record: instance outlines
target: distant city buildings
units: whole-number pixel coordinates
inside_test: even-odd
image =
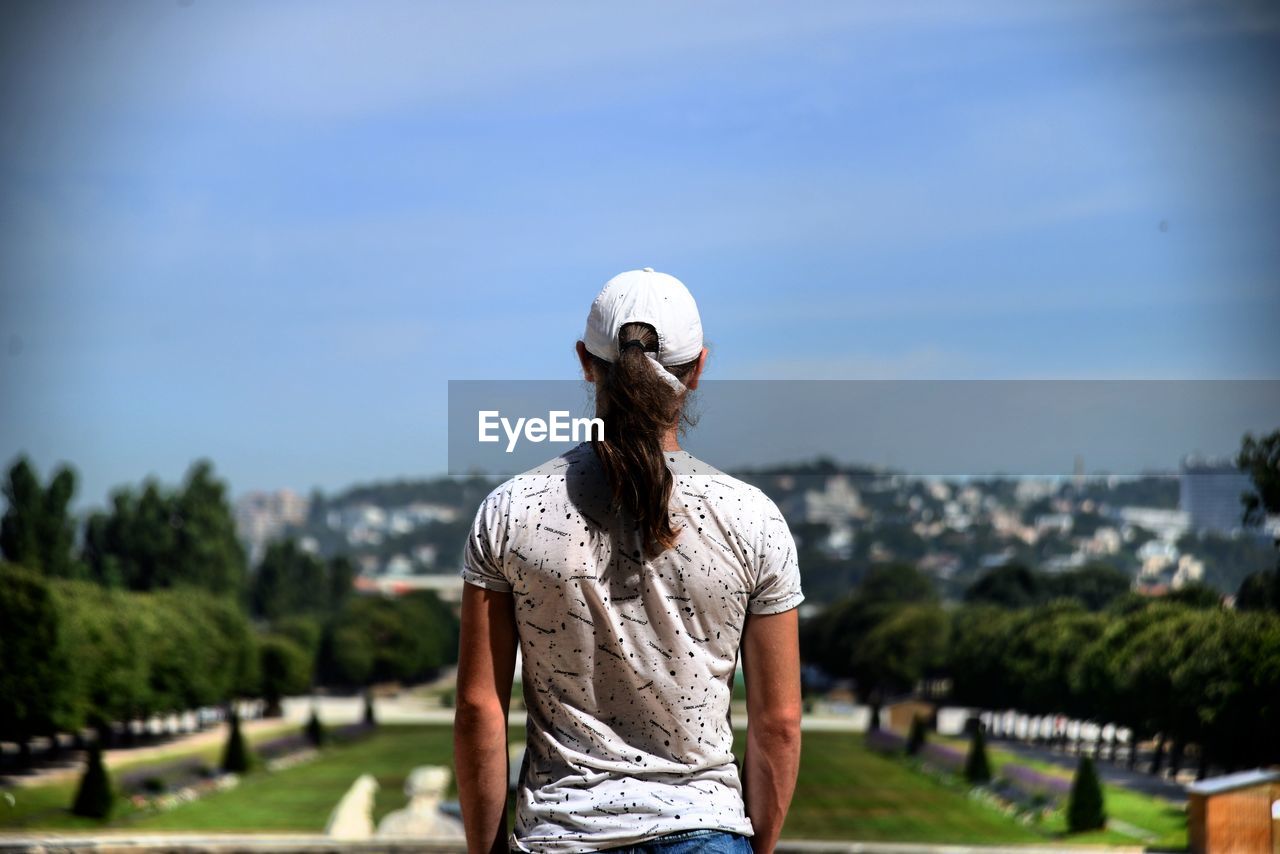
[[[256,565],[265,553],[266,545],[272,540],[280,536],[287,526],[300,526],[305,523],[309,508],[309,500],[287,488],[269,492],[263,491],[247,493],[235,502],[233,513],[238,535],[249,555],[250,565]]]
[[[1241,528],[1241,495],[1251,486],[1248,477],[1229,464],[1187,459],[1179,472],[1128,478],[1045,477],[948,479],[856,470],[760,476],[760,482],[792,525],[800,551],[821,558],[804,564],[816,589],[823,588],[822,573],[853,575],[844,563],[910,563],[943,582],[953,597],[983,571],[1015,561],[1048,572],[1067,572],[1096,562],[1114,567],[1129,576],[1136,591],[1157,595],[1200,581],[1229,592],[1239,585],[1238,569],[1251,544],[1225,543],[1214,537],[1185,537],[1192,532],[1231,536]],[[256,564],[270,541],[284,535],[296,536],[302,548],[324,557],[346,554],[358,570],[357,588],[367,592],[396,592],[441,586],[453,594],[458,570],[470,518],[484,490],[457,492],[424,482],[421,487],[363,488],[357,494],[324,500],[323,513],[289,490],[246,495],[236,503],[236,521]],[[822,599],[838,595],[840,585],[828,583]]]
[[[823,490],[807,490],[802,493],[801,503],[802,507],[801,512],[804,521],[811,523],[823,523],[831,525],[842,524],[853,518],[859,518],[865,515],[860,496],[846,475],[834,475],[827,479]]]
[[[1130,528],[1139,528],[1148,531],[1160,539],[1172,542],[1177,540],[1190,529],[1190,517],[1185,511],[1143,507],[1125,507],[1117,508],[1114,514],[1117,521]]]
[[[410,575],[385,574],[376,576],[370,575],[362,575],[356,578],[354,585],[356,590],[362,593],[389,596],[396,596],[420,590],[428,590],[436,593],[443,602],[456,603],[461,602],[465,581],[458,573]]]
[[[1180,470],[1179,508],[1187,514],[1191,530],[1228,534],[1241,530],[1243,526],[1243,512],[1242,495],[1253,492],[1253,485],[1247,474],[1241,471],[1231,463],[1219,460],[1203,460],[1193,456],[1183,460]]]
[[[330,510],[326,515],[325,523],[330,530],[343,532],[349,545],[378,545],[388,537],[405,534],[431,522],[452,522],[457,520],[460,510],[456,508],[438,504],[414,503],[401,507],[385,508],[369,503],[357,503]]]

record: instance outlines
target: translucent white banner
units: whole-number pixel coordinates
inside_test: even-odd
[[[798,474],[819,458],[924,476],[1051,476],[1077,473],[1127,475],[1175,471],[1186,455],[1233,457],[1245,432],[1264,433],[1280,428],[1280,380],[1202,381],[783,381],[712,381],[703,382],[689,400],[698,423],[682,437],[682,447],[721,470],[795,466]],[[591,437],[595,388],[581,381],[450,381],[449,386],[449,474],[509,475],[523,472]]]

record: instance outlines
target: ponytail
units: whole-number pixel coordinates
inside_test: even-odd
[[[678,535],[670,521],[669,503],[674,481],[664,459],[662,437],[679,423],[683,412],[683,395],[657,375],[658,368],[644,353],[658,350],[658,335],[649,324],[628,323],[619,330],[619,358],[613,364],[593,356],[597,388],[596,415],[604,421],[603,437],[592,441],[610,487],[614,506],[629,514],[635,522],[646,557],[653,557],[672,547]],[[683,381],[697,360],[666,369]],[[625,346],[635,340],[644,346]]]

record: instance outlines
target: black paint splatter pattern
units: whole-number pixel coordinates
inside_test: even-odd
[[[731,750],[730,695],[745,616],[786,611],[803,601],[794,540],[775,504],[760,489],[726,475],[682,451],[666,453],[675,482],[669,511],[680,533],[676,546],[651,561],[643,559],[635,526],[611,509],[608,486],[591,446],[585,443],[530,472],[510,479],[492,492],[478,510],[465,552],[462,576],[467,582],[513,594],[522,660],[522,682],[528,715],[525,762],[520,770],[516,824],[510,840],[515,851],[580,852],[633,844],[682,829],[711,828],[752,835]]]

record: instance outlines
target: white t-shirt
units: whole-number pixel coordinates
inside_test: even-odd
[[[479,508],[464,554],[463,579],[485,588],[512,592],[523,665],[522,679],[527,715],[527,746],[519,780],[516,822],[510,841],[516,851],[579,852],[634,844],[675,831],[708,828],[753,835],[731,749],[730,696],[745,615],[779,613],[803,601],[794,540],[775,503],[757,488],[714,469],[683,451],[665,453],[674,481],[670,509],[679,534],[676,546],[651,560],[643,560],[637,531],[611,510],[610,490],[591,444],[585,443],[495,489]]]

